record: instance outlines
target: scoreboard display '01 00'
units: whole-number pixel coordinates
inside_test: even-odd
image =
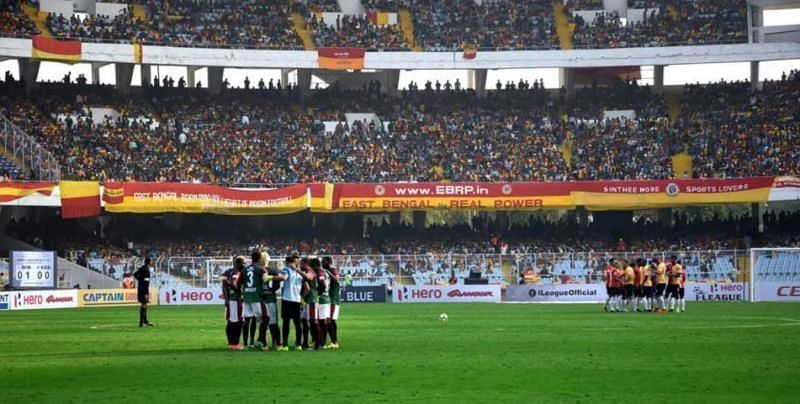
[[[53,251],[10,251],[10,264],[9,273],[11,280],[11,286],[20,289],[33,289],[54,288],[57,286],[56,279],[56,253]]]

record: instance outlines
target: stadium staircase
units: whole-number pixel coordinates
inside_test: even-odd
[[[297,12],[293,12],[292,15],[293,27],[302,40],[305,50],[315,50],[316,48],[310,31],[307,26],[305,18],[301,14]]]
[[[571,165],[573,153],[574,146],[573,135],[571,131],[567,131],[567,136],[561,144],[560,143],[559,150],[567,168],[571,170]]]
[[[681,109],[681,103],[680,99],[681,95],[677,93],[664,93],[664,98],[667,108],[671,124],[675,124],[680,115]]]
[[[692,178],[693,174],[693,169],[692,156],[687,152],[689,151],[685,150],[681,152],[671,156],[673,169],[673,172],[676,178]]]
[[[22,10],[29,19],[34,22],[36,28],[40,31],[40,35],[47,38],[51,38],[52,35],[46,25],[46,21],[48,13],[44,12],[40,12],[36,7],[29,4],[25,2],[21,2],[20,6]]]
[[[564,12],[564,7],[561,1],[558,1],[553,4],[553,12],[556,25],[556,31],[559,38],[560,44],[562,50],[570,50],[574,49],[572,38],[572,34],[574,30],[574,25],[570,24]]]
[[[132,12],[133,16],[142,21],[148,21],[148,16],[144,6],[139,4],[133,4],[132,7]]]
[[[412,51],[417,52],[422,51],[422,47],[416,43],[414,34],[414,30],[413,19],[409,10],[407,9],[403,9],[399,11],[398,16],[400,25],[407,43],[411,45],[410,47]]]

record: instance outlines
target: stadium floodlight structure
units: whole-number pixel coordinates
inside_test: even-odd
[[[752,248],[750,254],[749,286],[750,301],[756,302],[761,301],[800,301],[800,248]]]

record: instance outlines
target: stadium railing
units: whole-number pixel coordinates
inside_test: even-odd
[[[472,272],[487,280],[491,284],[517,284],[529,274],[528,283],[551,284],[564,282],[582,284],[602,282],[601,273],[611,257],[628,260],[678,257],[687,271],[687,282],[734,282],[746,280],[749,256],[748,250],[696,250],[692,251],[626,252],[594,252],[478,254],[354,255],[333,255],[334,265],[340,268],[342,278],[356,286],[400,285],[446,285],[454,275],[458,284],[463,284]],[[197,288],[218,287],[221,273],[230,267],[231,258],[226,256],[210,257],[168,257],[156,261],[157,282],[154,287],[193,287]],[[269,264],[279,269],[283,262],[278,259]]]
[[[20,129],[4,116],[0,115],[0,135],[3,146],[13,159],[30,169],[34,179],[41,180],[56,181],[60,179],[60,167],[56,158],[32,137]]]

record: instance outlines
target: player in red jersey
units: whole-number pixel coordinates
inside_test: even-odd
[[[606,286],[607,298],[603,308],[605,312],[613,311],[612,305],[612,300],[614,296],[611,286],[611,281],[613,277],[614,263],[615,259],[611,258],[608,262],[608,264],[605,268],[602,273],[602,278]]]
[[[642,272],[643,260],[638,258],[633,265],[634,275],[634,285],[635,289],[633,306],[633,310],[637,312],[639,311],[640,305],[643,300],[642,289],[643,280],[642,276]]]
[[[622,301],[623,293],[623,283],[624,271],[621,262],[615,259],[612,271],[611,282],[611,288],[613,296],[612,301],[612,307],[614,312],[619,312],[623,311]]]
[[[684,269],[681,273],[681,277],[679,285],[679,304],[680,310],[681,312],[685,312],[685,298],[684,300],[685,292],[686,274],[686,270]]]

